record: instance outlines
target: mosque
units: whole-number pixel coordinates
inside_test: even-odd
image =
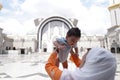
[[[68,30],[73,27],[77,27],[77,24],[78,20],[76,19],[71,19],[73,18],[68,19],[64,17],[58,16],[52,16],[44,19],[42,18],[38,18],[34,20],[35,24],[36,27],[31,31],[26,34],[25,36],[13,35],[7,35],[6,37],[10,38],[11,40],[12,38],[12,41],[8,43],[7,43],[6,39],[4,42],[4,46],[2,45],[3,49],[2,51],[5,52],[9,49],[10,50],[14,50],[12,49],[19,50],[20,50],[20,53],[37,52],[50,52],[55,49],[54,48],[53,41],[57,38],[61,37],[65,37]],[[100,46],[102,47],[106,46],[104,44],[104,37],[102,36],[95,36],[97,35],[92,36],[88,36],[84,33],[82,33],[80,41],[78,43],[79,51],[83,51],[87,49],[85,48],[91,48],[96,46]],[[1,39],[5,37],[1,36]],[[13,45],[8,45],[8,44],[12,44]],[[3,42],[1,42],[2,44],[3,44]],[[1,33],[2,35],[2,32]]]
[[[52,42],[57,38],[61,37],[65,37],[68,30],[73,27],[77,27],[78,20],[73,18],[66,18],[62,16],[49,16],[51,17],[43,18],[38,18],[34,20],[35,26],[35,27],[32,31],[28,32],[25,36],[13,35],[7,35],[1,32],[4,30],[1,27],[0,30],[0,53],[8,53],[9,50],[19,50],[19,53],[21,53],[25,54],[31,52],[52,52],[50,51],[54,50],[54,46]],[[110,7],[109,5],[108,9],[110,13],[111,19],[111,27],[107,30],[107,34],[104,36],[93,35],[89,36],[82,32],[81,38],[79,42],[78,43],[78,47],[80,52],[81,52],[86,50],[86,48],[90,48],[98,46],[99,47],[103,47],[109,50],[114,53],[120,53],[120,13],[120,0],[111,0],[110,3]]]

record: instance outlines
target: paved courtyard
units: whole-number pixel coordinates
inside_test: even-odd
[[[44,66],[46,62],[49,55],[49,53],[36,53],[25,55],[15,54],[11,53],[11,54],[4,55],[0,55],[0,80],[51,80],[45,71]],[[116,55],[115,56],[117,60],[117,68],[115,80],[120,80],[120,53],[118,56],[118,54]],[[69,61],[69,68],[67,68],[71,70],[74,69],[75,65]],[[62,69],[61,65],[60,68]]]

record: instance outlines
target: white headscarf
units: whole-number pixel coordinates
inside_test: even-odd
[[[71,72],[67,70],[63,70],[63,72],[60,80],[114,80],[116,69],[116,61],[114,57],[111,52],[110,52],[103,48],[92,48],[89,52],[86,57],[86,61],[82,68],[77,68],[73,71]]]

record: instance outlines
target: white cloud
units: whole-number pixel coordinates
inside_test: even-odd
[[[73,15],[70,9],[71,9],[71,5],[67,5],[69,4],[73,4],[72,5],[74,4],[70,3],[71,2],[67,0],[63,1],[65,0],[50,0],[52,1],[46,0],[35,0],[34,2],[30,0],[26,0],[21,6],[21,7],[24,12],[28,13],[33,16],[36,17],[40,16],[38,17],[44,17],[52,15],[56,14],[55,15],[59,14],[57,15],[67,15],[65,16],[71,15],[72,16]]]
[[[84,31],[89,34],[105,34],[108,27],[110,27],[110,23],[109,12],[107,11],[108,10],[102,7],[100,7],[93,5],[89,10],[85,17],[84,16],[85,20],[84,18],[85,21],[84,22],[83,20],[84,24],[85,25],[81,26]],[[81,25],[80,22],[79,20],[79,25]]]
[[[18,20],[13,18],[9,18],[9,19],[6,20],[8,21],[2,21],[4,22],[0,23],[1,28],[5,29],[4,30],[3,32],[8,33],[20,35],[23,35],[27,32],[33,29],[34,24],[33,19],[31,20],[27,20],[26,22],[22,22],[22,23],[18,21]]]
[[[107,8],[95,5],[96,4],[92,4],[92,6],[88,8],[82,5],[83,4],[79,1],[81,0],[26,0],[22,3],[19,2],[19,0],[12,0],[14,3],[11,5],[14,10],[11,10],[3,9],[2,14],[8,13],[11,15],[7,16],[0,16],[0,26],[4,26],[4,29],[8,31],[11,31],[17,33],[24,34],[31,29],[35,27],[34,25],[34,21],[32,21],[36,18],[42,18],[53,15],[59,15],[70,18],[77,18],[79,20],[78,27],[80,27],[82,31],[86,32],[86,34],[105,34],[108,27],[110,27],[110,22],[109,13],[107,9]],[[101,0],[103,1],[97,0],[96,3],[100,3],[105,1],[107,0]],[[12,26],[9,26],[10,25]],[[22,31],[19,31],[20,30]]]
[[[6,30],[7,31],[12,31],[13,33],[17,33],[18,29],[19,31],[21,27],[21,23],[20,25],[19,21],[15,20],[17,19],[12,18],[11,19],[7,19],[7,21],[4,20],[1,24],[0,22],[0,26]]]
[[[96,0],[94,1],[98,3],[102,3],[108,1],[110,0],[108,0]]]

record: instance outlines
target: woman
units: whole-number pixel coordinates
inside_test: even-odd
[[[101,48],[95,47],[97,48],[92,48],[89,52],[84,55],[82,61],[81,65],[73,71],[69,71],[68,69],[64,69],[62,72],[55,64],[55,63],[57,55],[55,52],[51,54],[51,55],[48,60],[48,61],[45,66],[45,68],[47,72],[51,78],[53,80],[114,80],[116,69],[116,61],[111,52],[110,52],[103,48]]]

